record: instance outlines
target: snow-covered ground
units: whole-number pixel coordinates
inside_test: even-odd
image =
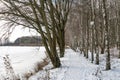
[[[61,58],[62,66],[59,68],[46,71],[46,70],[41,71],[34,75],[35,76],[30,77],[30,79],[28,80],[120,80],[120,59],[114,58],[112,57],[111,61],[112,65],[112,69],[108,71],[105,70],[105,53],[104,55],[100,55],[100,65],[96,65],[93,63],[91,63],[90,59],[87,59],[83,57],[83,55],[78,52],[74,52],[73,50],[69,49],[68,50],[67,48],[66,53],[64,58]]]
[[[2,76],[6,73],[5,71],[5,67],[4,63],[3,58],[5,55],[9,55],[10,61],[13,68],[16,74],[22,75],[23,74],[27,72],[32,71],[36,63],[39,62],[44,61],[42,60],[46,57],[45,55],[45,51],[44,47],[21,47],[17,46],[11,47],[10,46],[2,47],[1,45],[0,50],[0,77],[2,74]],[[1,80],[1,77],[0,79]]]
[[[62,67],[54,69],[46,70],[47,69],[51,68],[53,66],[50,64],[48,65],[44,68],[45,70],[39,71],[39,72],[29,78],[29,80],[120,80],[120,58],[119,60],[116,56],[116,54],[113,55],[112,53],[118,53],[117,49],[115,48],[116,49],[111,49],[111,54],[112,54],[111,59],[111,65],[112,69],[108,71],[105,70],[105,54],[100,55],[100,65],[96,65],[93,63],[91,63],[90,59],[91,58],[87,59],[83,56],[84,55],[79,53],[81,52],[74,52],[74,51],[70,49],[66,49],[65,56],[66,57],[61,58]],[[0,47],[0,77],[2,74],[2,76],[5,75],[5,70],[3,58],[6,54],[9,55],[10,61],[15,72],[17,74],[21,75],[34,69],[34,67],[36,63],[41,61],[46,57],[45,55],[45,51],[44,47],[9,47],[5,46],[7,47]],[[0,78],[0,80],[2,80],[1,77]]]

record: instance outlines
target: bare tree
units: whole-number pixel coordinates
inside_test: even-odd
[[[106,35],[107,49],[106,63],[106,70],[110,70],[111,69],[110,58],[110,51],[109,48],[110,50],[109,42],[109,38],[110,40],[109,35],[109,29],[108,18],[106,6],[107,1],[105,0],[103,0],[103,3],[104,15],[105,27]]]
[[[0,14],[1,20],[4,20],[8,22],[12,23],[16,26],[17,25],[22,25],[22,26],[36,30],[41,36],[46,50],[49,56],[54,67],[60,67],[61,64],[59,58],[56,48],[56,42],[58,42],[60,49],[61,55],[63,56],[64,54],[65,45],[64,36],[64,31],[65,25],[67,21],[67,16],[69,12],[71,4],[72,4],[71,1],[67,1],[55,0],[55,2],[54,2],[51,0],[46,1],[44,0],[23,0],[25,1],[19,0],[1,0],[0,2],[3,3],[4,7],[2,9],[1,7]],[[62,47],[63,50],[61,50]]]

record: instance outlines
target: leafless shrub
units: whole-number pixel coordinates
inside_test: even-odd
[[[49,62],[47,58],[46,58],[42,60],[44,61],[42,62],[37,62],[34,67],[32,71],[27,72],[23,75],[26,80],[27,80],[33,75],[39,71],[43,70],[43,67],[47,65]],[[40,79],[39,79],[37,80],[42,80]],[[46,80],[45,78],[44,80]],[[44,77],[43,76],[43,78],[44,78]]]
[[[42,64],[45,64],[43,63],[40,62],[36,63],[36,72],[40,71],[38,70],[43,70],[43,68]]]
[[[29,72],[25,73],[23,77],[24,77],[24,79],[28,80],[31,75],[32,77],[33,73],[32,71]]]
[[[5,68],[6,72],[6,76],[3,76],[2,80],[28,80],[29,78],[30,77],[36,73],[41,70],[43,70],[43,67],[47,65],[49,63],[48,58],[43,59],[43,62],[37,62],[35,65],[34,69],[31,71],[29,71],[23,74],[23,76],[21,76],[21,77],[16,75],[11,64],[9,57],[9,55],[5,55],[5,57],[3,57]],[[42,76],[41,79],[39,79],[40,80],[42,79],[43,80],[48,80],[48,75],[49,75],[47,70],[45,70],[46,74],[47,75]]]
[[[5,57],[3,57],[5,67],[6,73],[5,80],[20,80],[19,76],[16,76],[16,75],[11,64],[9,57],[9,55],[5,55]]]

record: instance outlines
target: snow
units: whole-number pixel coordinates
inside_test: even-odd
[[[16,47],[18,46],[13,47],[5,46],[7,47],[3,46],[3,48],[1,45],[0,50],[0,55],[1,53],[0,58],[0,75],[3,75],[1,76],[5,75],[5,69],[4,65],[5,66],[3,61],[3,57],[6,55],[9,55],[10,61],[13,68],[16,74],[22,75],[23,74],[27,72],[32,71],[36,63],[39,62],[44,61],[42,60],[46,57],[44,51],[45,51],[44,47],[18,47],[20,46]]]
[[[97,66],[90,63],[82,56],[81,57],[79,53],[76,53],[70,50],[69,52],[68,59],[69,57],[69,61],[68,65],[69,67],[66,73],[65,72],[66,77],[65,75],[64,80],[79,80],[77,79],[84,80],[90,80],[92,77],[92,80],[96,80],[96,77],[92,74],[96,71],[94,70],[97,69]]]
[[[100,62],[99,69],[100,73],[98,73],[98,75],[101,79],[102,80],[120,80],[120,59],[118,59],[119,50],[118,52],[117,48],[112,48],[114,49],[110,49],[111,57],[111,70],[106,71],[105,68],[106,62],[105,64],[106,57],[105,59],[106,54],[100,55]]]
[[[33,76],[28,79],[31,80],[120,80],[120,59],[115,58],[111,57],[112,59],[111,58],[112,69],[107,71],[105,69],[105,54],[101,55],[100,56],[100,65],[95,65],[95,63],[91,63],[90,59],[91,58],[87,59],[81,54],[79,53],[81,52],[74,52],[74,51],[70,49],[66,49],[65,56],[66,57],[61,58],[61,60],[62,66],[59,68],[48,70],[49,71],[44,70],[39,72]],[[49,79],[47,78],[46,77],[46,76],[50,78]]]
[[[120,80],[120,59],[117,58],[118,52],[117,48],[114,48],[110,50],[111,54],[111,70],[106,71],[105,69],[105,65],[106,57],[105,59],[106,54],[100,54],[100,63],[99,65],[95,65],[95,61],[94,63],[91,63],[90,58],[91,54],[89,51],[89,58],[87,59],[83,56],[84,55],[79,53],[81,52],[75,52],[71,49],[66,49],[65,53],[65,57],[61,58],[60,58],[62,65],[60,68],[50,69],[53,67],[51,63],[45,67],[44,66],[44,70],[42,70],[30,77],[29,80]],[[34,67],[36,63],[41,61],[46,57],[45,54],[45,48],[43,47],[8,47],[0,47],[1,54],[0,57],[0,76],[3,76],[5,75],[5,69],[4,65],[3,58],[6,54],[8,54],[10,58],[10,61],[16,74],[22,75],[23,74],[32,70],[33,70]],[[1,77],[0,78],[0,80],[2,80]]]
[[[90,25],[94,25],[94,21],[92,21],[91,20]]]

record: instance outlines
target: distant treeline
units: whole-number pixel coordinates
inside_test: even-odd
[[[13,42],[8,42],[0,45],[1,46],[41,46],[42,44],[42,40],[40,36],[31,36],[33,37],[29,36],[26,36],[18,38],[12,43]]]

